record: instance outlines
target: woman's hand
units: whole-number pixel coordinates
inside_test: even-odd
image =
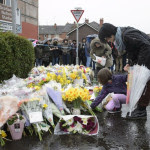
[[[124,66],[124,71],[128,72],[129,70],[130,65],[128,64],[126,64],[125,68]]]

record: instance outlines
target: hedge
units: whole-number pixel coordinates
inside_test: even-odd
[[[22,78],[26,78],[28,75],[28,74],[34,66],[35,58],[34,53],[34,49],[31,42],[26,39],[22,37],[9,32],[4,32],[6,33],[0,33],[0,37],[5,44],[1,44],[0,47],[0,55],[2,59],[0,59],[0,81],[2,81],[10,78],[14,74],[18,77]],[[0,42],[0,43],[4,43],[2,42]]]

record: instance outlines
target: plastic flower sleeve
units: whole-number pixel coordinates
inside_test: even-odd
[[[139,100],[143,92],[147,82],[150,78],[150,71],[147,67],[143,66],[142,66],[137,65],[133,66],[133,76],[129,82],[132,82],[131,87],[131,92],[129,98],[129,103],[128,105],[130,114],[131,116],[131,112],[134,111],[135,107],[136,108],[138,100]]]
[[[41,90],[37,92],[41,97],[42,97],[40,102],[43,108],[43,115],[50,123],[54,128],[54,126],[53,115],[50,100],[49,102],[49,98],[47,94],[45,86],[41,89]],[[43,106],[46,105],[46,107]]]
[[[62,99],[62,95],[60,91],[57,91],[49,87],[46,88],[48,89],[46,89],[48,94],[56,105],[60,111],[63,110],[63,104]]]
[[[51,106],[53,114],[59,118],[63,115],[61,113],[55,105],[54,103],[51,103]]]
[[[18,105],[18,98],[10,96],[2,96],[4,97],[0,97],[0,127],[2,127],[4,123],[8,120],[8,118],[17,112],[18,110],[19,109],[17,103]]]
[[[69,114],[71,114],[70,110],[69,110],[64,102],[63,101],[63,106],[65,111]]]

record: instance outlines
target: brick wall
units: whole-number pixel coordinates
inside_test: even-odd
[[[66,39],[67,33],[63,32],[65,33],[59,34],[59,38],[64,39]],[[40,33],[39,38],[42,42],[44,40],[44,36],[45,35],[41,34]],[[55,37],[54,33],[52,36],[51,34],[51,38],[54,38]],[[46,38],[48,38],[48,35],[46,35]]]
[[[67,33],[62,33],[60,36],[60,38],[65,39],[66,39]]]
[[[22,33],[18,35],[20,35],[24,37],[29,38],[38,39],[38,26],[25,22],[22,22]]]

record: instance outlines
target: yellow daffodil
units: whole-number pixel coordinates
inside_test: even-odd
[[[40,87],[38,86],[33,87],[36,89],[34,90],[40,90]]]
[[[7,135],[4,130],[0,130],[0,134],[4,139]]]
[[[79,100],[80,98],[81,101],[85,101],[90,99],[91,96],[90,95],[88,90],[87,89],[79,88],[71,88],[69,89],[64,93],[62,97],[64,101],[69,101],[70,102],[74,101],[78,99]]]
[[[49,106],[47,104],[43,104],[43,108],[45,109]]]

